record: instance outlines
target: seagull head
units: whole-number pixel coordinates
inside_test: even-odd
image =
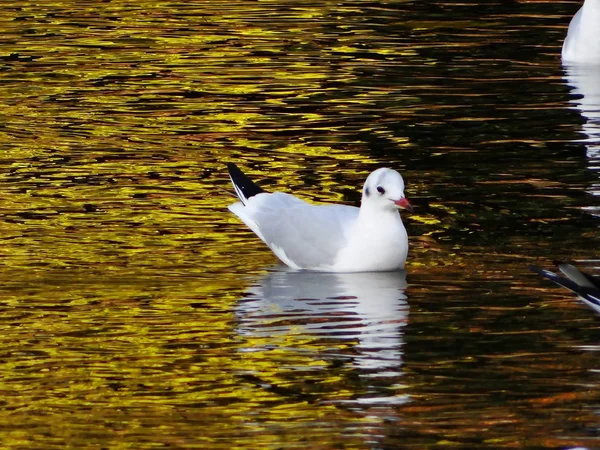
[[[390,209],[394,210],[400,208],[413,212],[413,209],[410,203],[406,198],[404,194],[404,181],[401,175],[397,171],[387,168],[381,168],[372,172],[368,177],[364,185],[361,204],[377,207],[384,209]]]

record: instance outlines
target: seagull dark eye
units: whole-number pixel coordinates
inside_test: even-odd
[[[377,186],[376,190],[377,188],[377,190],[380,194],[384,194],[385,193],[385,189],[381,186]]]

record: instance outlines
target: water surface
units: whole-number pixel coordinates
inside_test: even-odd
[[[561,67],[558,53],[568,23],[580,2],[480,2],[348,1],[124,2],[5,1],[0,9],[0,84],[1,262],[0,440],[6,448],[312,448],[598,448],[600,398],[598,318],[564,292],[527,270],[530,263],[550,267],[553,259],[573,260],[592,271],[598,264],[598,96],[594,71]],[[308,200],[357,204],[366,174],[386,165],[402,172],[415,213],[403,215],[412,244],[406,273],[345,275],[294,273],[277,266],[276,258],[225,208],[233,199],[224,164],[233,160],[266,189],[291,191]]]

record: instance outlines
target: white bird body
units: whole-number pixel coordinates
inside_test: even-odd
[[[289,268],[333,272],[359,272],[400,270],[404,267],[408,251],[408,237],[397,207],[412,208],[404,196],[404,183],[402,177],[395,171],[385,168],[374,171],[366,180],[360,208],[344,205],[313,205],[292,195],[278,192],[268,193],[263,191],[231,164],[229,168],[232,182],[241,201],[229,206],[229,210],[239,217],[274,253]]]
[[[585,0],[584,4],[578,11],[570,22],[567,34],[562,49],[562,62],[569,64],[600,64],[600,0]]]
[[[348,245],[338,252],[334,265],[335,271],[344,272],[383,271],[389,271],[403,268],[407,257],[408,249],[408,236],[398,211],[375,209],[371,212],[366,206],[361,208],[356,218],[349,226],[347,241]]]

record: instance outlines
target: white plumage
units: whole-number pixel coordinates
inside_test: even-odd
[[[584,4],[574,16],[569,25],[568,32],[562,47],[562,59],[565,64],[596,64],[600,65],[600,0],[585,0]]]
[[[273,252],[280,260],[291,268],[335,272],[358,272],[399,270],[404,267],[408,250],[408,237],[397,208],[413,209],[404,195],[404,182],[399,172],[386,168],[380,168],[370,174],[365,183],[360,208],[343,205],[312,205],[290,194],[264,192],[243,174],[235,165],[230,163],[228,167],[233,185],[240,201],[229,206],[229,210],[239,217]]]

